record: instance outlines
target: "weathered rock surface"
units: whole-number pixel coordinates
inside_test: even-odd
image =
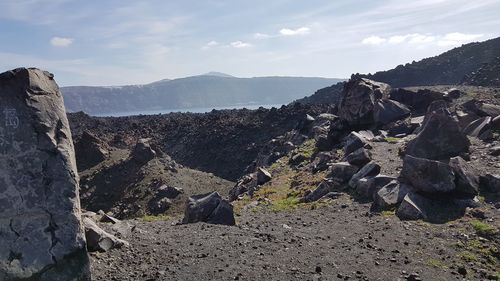
[[[111,234],[108,233],[99,227],[95,222],[88,218],[84,218],[83,222],[85,229],[85,234],[87,241],[87,247],[90,252],[95,251],[105,252],[111,249],[115,248],[119,248],[123,246],[128,246],[128,242],[120,239]]]
[[[272,178],[272,176],[270,172],[269,172],[265,169],[261,167],[260,166],[257,170],[257,184],[260,185],[261,185],[271,180]]]
[[[176,187],[168,185],[163,185],[159,187],[158,188],[156,192],[158,197],[165,197],[170,199],[174,199],[175,198],[179,195],[183,193],[183,189],[181,188]]]
[[[445,193],[450,192],[455,190],[455,177],[452,169],[448,164],[433,160],[415,157],[408,155],[404,158],[403,167],[401,172],[401,176],[412,185],[415,191],[427,194]]]
[[[479,189],[479,178],[475,172],[465,160],[460,157],[455,157],[450,159],[449,164],[453,171],[455,175],[455,182],[456,188],[455,193],[461,197],[471,198],[475,197],[478,193]]]
[[[371,156],[368,150],[367,150],[363,148],[359,148],[346,156],[345,158],[347,162],[351,164],[359,167],[363,167],[366,164],[371,161]]]
[[[352,131],[345,139],[344,151],[345,155],[347,155],[354,151],[364,147],[368,145],[369,138],[364,134]],[[373,138],[373,135],[370,137]]]
[[[322,181],[317,187],[317,188],[308,194],[303,197],[300,201],[303,202],[311,202],[316,201],[320,199],[329,193],[333,191],[334,187],[334,183],[332,182],[326,181]]]
[[[410,110],[404,105],[396,101],[385,99],[387,100],[381,100],[376,103],[374,107],[374,120],[376,124],[383,125],[395,121],[402,119],[410,115]]]
[[[430,110],[426,115],[422,128],[416,137],[408,143],[405,154],[417,157],[436,160],[445,159],[456,156],[469,151],[470,142],[465,135],[460,129],[458,123],[441,104],[436,102],[430,105]]]
[[[345,84],[341,100],[340,99],[338,114],[340,118],[352,126],[369,125],[374,123],[374,112],[375,102],[383,98],[387,98],[391,87],[387,84],[378,82],[363,78],[354,78]]]
[[[380,210],[384,210],[389,209],[396,206],[401,203],[406,195],[410,189],[406,184],[402,184],[394,180],[393,180],[376,192],[373,196],[374,201],[373,205],[376,209]]]
[[[232,205],[228,202],[222,199],[218,192],[204,194],[191,196],[187,202],[184,217],[182,221],[183,224],[189,223],[204,222],[214,224],[235,225],[233,209]]]
[[[109,153],[109,149],[105,143],[101,140],[86,130],[79,139],[75,143],[75,147],[77,166],[80,171],[90,168],[105,160]]]
[[[375,193],[377,193],[381,188],[385,186],[391,182],[397,180],[393,177],[382,175],[377,175],[373,177],[363,178],[359,180],[354,184],[355,186],[356,192],[361,198],[366,199],[372,200]]]
[[[405,105],[409,107],[413,112],[418,114],[425,113],[429,105],[434,101],[443,99],[443,93],[425,89],[416,91],[417,92],[399,88],[394,90],[390,92],[390,99],[396,101]]]
[[[480,185],[481,189],[487,192],[498,193],[500,193],[500,175],[487,174],[485,175],[480,177]]]
[[[491,117],[487,116],[489,117],[486,117],[480,118],[472,122],[464,128],[463,132],[468,135],[470,136],[477,137],[481,136],[485,131],[489,129],[491,121]]]
[[[427,219],[427,215],[425,211],[425,205],[427,202],[429,200],[417,194],[413,193],[407,193],[398,208],[395,214],[402,220],[412,220]]]
[[[139,163],[140,164],[144,164],[156,157],[156,151],[152,149],[147,139],[139,139],[131,153],[130,158]]]
[[[381,169],[380,165],[379,165],[373,161],[371,161],[365,165],[349,179],[349,186],[353,188],[355,188],[357,183],[360,179],[365,178],[373,177],[379,174]]]
[[[0,74],[0,98],[1,102],[0,127],[0,280],[49,280],[53,281],[80,280],[90,280],[89,265],[84,234],[80,216],[78,176],[72,139],[61,94],[52,74],[36,69],[21,68]]]
[[[327,176],[329,178],[334,182],[338,184],[343,184],[347,183],[358,170],[358,167],[352,165],[347,162],[341,162],[332,164],[329,170],[329,172]]]

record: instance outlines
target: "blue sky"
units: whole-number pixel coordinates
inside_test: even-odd
[[[35,66],[54,72],[59,85],[114,85],[147,83],[161,79],[182,77],[214,71],[218,71],[241,77],[280,75],[297,76],[346,77],[355,72],[365,73],[392,68],[400,64],[439,54],[467,42],[480,41],[500,36],[500,0],[430,0],[412,1],[390,0],[307,0],[254,0],[250,1],[230,0],[186,0],[180,1],[140,0],[1,0],[0,5],[0,71],[22,66]]]

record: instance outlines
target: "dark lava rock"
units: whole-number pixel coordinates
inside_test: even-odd
[[[134,148],[131,153],[130,158],[139,163],[140,164],[144,164],[156,157],[156,153],[151,147],[147,139],[140,139],[136,144]]]
[[[329,171],[327,178],[331,179],[333,182],[340,185],[345,184],[349,181],[358,170],[358,167],[352,165],[347,162],[338,162],[340,163],[335,163],[330,166]]]
[[[271,180],[272,179],[272,175],[265,169],[261,167],[260,166],[257,170],[257,184],[260,185],[261,185]]]
[[[179,195],[183,193],[183,189],[172,186],[166,185],[161,185],[156,191],[156,196],[159,197],[165,197],[170,199],[174,199],[175,198]]]
[[[448,164],[433,160],[415,157],[408,155],[404,159],[401,174],[402,177],[411,184],[414,190],[420,193],[429,194],[429,195],[438,193],[439,194],[451,192],[455,190],[455,176],[452,168]]]
[[[312,163],[312,170],[314,173],[320,171],[326,170],[333,159],[334,157],[334,152],[328,151],[330,152],[318,152],[316,156]]]
[[[457,99],[464,95],[461,91],[455,88],[453,88],[446,91],[444,97],[450,99]]]
[[[387,84],[378,82],[363,78],[353,78],[344,84],[344,88],[338,108],[338,116],[352,126],[357,126],[370,125],[374,123],[374,112],[375,102],[383,98],[387,98],[391,87]]]
[[[36,69],[20,68],[0,74],[1,125],[0,164],[0,280],[90,280],[89,262],[80,214],[79,187],[72,138],[61,94],[52,74]]]
[[[480,177],[480,188],[485,191],[487,192],[496,193],[500,193],[500,175],[487,174],[485,175]]]
[[[461,131],[457,121],[451,116],[447,110],[442,108],[438,103],[433,103],[430,107],[436,106],[439,109],[430,111],[426,115],[422,128],[416,137],[408,143],[405,154],[417,157],[438,160],[460,155],[469,151],[470,142],[465,135]]]
[[[355,188],[357,183],[360,179],[365,178],[374,177],[379,174],[381,169],[380,165],[376,163],[373,161],[371,161],[364,166],[356,173],[350,178],[349,182],[349,186],[353,188]]]
[[[455,182],[456,188],[455,192],[461,197],[471,198],[475,197],[478,193],[479,189],[479,178],[478,176],[469,165],[467,162],[460,157],[455,157],[450,159],[449,164],[453,171],[455,175]]]
[[[490,116],[486,117],[480,118],[472,122],[464,128],[463,132],[469,136],[478,137],[488,130],[490,128],[491,118]]]
[[[235,221],[234,217],[233,208],[231,204],[225,200],[222,199],[218,192],[206,193],[208,194],[194,195],[189,197],[182,222],[183,224],[189,223],[204,222],[214,224],[231,225],[235,225]]]
[[[371,161],[371,156],[369,151],[363,148],[359,148],[346,156],[345,159],[347,162],[351,164],[359,167],[363,167],[366,164]]]
[[[90,252],[96,251],[105,252],[111,249],[115,248],[119,248],[123,246],[128,246],[128,242],[120,239],[106,232],[102,229],[94,222],[88,218],[84,218],[83,221],[87,243],[87,247]]]
[[[443,100],[444,96],[443,93],[430,90],[426,89],[422,90],[418,90],[417,92],[399,88],[400,89],[395,89],[390,92],[390,99],[401,103],[409,107],[413,113],[420,114],[425,113],[429,105],[433,102],[437,100]]]
[[[380,100],[375,104],[374,109],[374,120],[376,124],[383,125],[408,117],[410,114],[410,110],[404,105],[396,101],[390,100]]]
[[[396,211],[396,215],[402,220],[413,220],[426,219],[427,215],[425,212],[425,205],[429,203],[429,199],[426,198],[414,193],[407,193]]]
[[[358,181],[355,185],[356,192],[361,198],[366,199],[372,200],[375,193],[377,193],[381,188],[385,186],[391,182],[396,180],[396,178],[384,175],[378,175],[374,177],[363,178]]]
[[[106,159],[109,154],[109,149],[105,143],[101,140],[86,130],[79,139],[75,143],[75,150],[78,169],[81,171],[92,167],[98,164]]]
[[[317,187],[316,189],[299,200],[302,202],[312,202],[316,201],[320,199],[329,193],[333,191],[334,187],[334,183],[327,181],[322,181]]]
[[[156,215],[162,214],[166,212],[171,206],[172,205],[172,201],[168,198],[163,198],[155,197],[150,200],[148,204],[148,209],[151,214]]]
[[[394,207],[400,204],[403,200],[406,195],[409,191],[410,187],[395,180],[393,180],[376,192],[373,196],[374,201],[373,206],[375,209],[382,210],[386,210]]]
[[[354,151],[364,147],[368,145],[368,141],[372,139],[374,137],[372,133],[371,137],[369,134],[372,132],[368,133],[366,132],[368,131],[363,131],[358,133],[353,131],[345,138],[344,153],[346,155],[347,155]]]

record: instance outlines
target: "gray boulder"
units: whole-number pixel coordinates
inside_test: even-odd
[[[366,132],[365,134],[359,133],[353,131],[345,138],[344,153],[346,155],[347,155],[354,151],[369,145],[368,140],[369,142],[369,138],[366,136]],[[372,139],[373,137],[373,133],[371,137]]]
[[[380,100],[375,103],[374,110],[374,119],[375,123],[379,125],[383,125],[399,120],[406,118],[410,115],[410,110],[404,105],[396,101],[390,100]]]
[[[132,159],[140,164],[145,164],[151,160],[156,157],[156,151],[152,149],[149,143],[149,139],[139,139],[132,151],[130,157]]]
[[[400,204],[403,200],[406,195],[410,190],[410,187],[403,183],[399,183],[397,180],[393,180],[373,194],[373,198],[374,202],[373,203],[373,208],[380,210],[385,210],[390,209]]]
[[[479,177],[466,161],[460,157],[455,157],[450,159],[449,164],[453,171],[455,175],[455,183],[456,187],[455,192],[457,196],[468,198],[473,198],[478,195],[479,187]]]
[[[396,101],[405,105],[411,109],[413,113],[420,114],[425,113],[429,105],[433,102],[439,100],[443,100],[444,97],[443,93],[430,90],[427,89],[419,90],[416,92],[404,89],[398,88],[400,89],[395,89],[390,92],[390,99]]]
[[[87,245],[88,251],[92,252],[96,251],[103,252],[109,251],[111,249],[116,248],[120,248],[124,246],[128,246],[129,244],[128,242],[120,239],[111,234],[108,233],[99,227],[95,222],[88,218],[84,218],[83,222],[85,230],[85,234],[87,241]]]
[[[430,107],[436,106],[438,109],[429,111],[426,115],[421,129],[417,136],[407,144],[406,150],[406,154],[411,156],[436,160],[445,159],[456,156],[469,151],[470,143],[465,134],[461,131],[457,121],[451,116],[447,110],[442,108],[439,103],[433,103]]]
[[[390,91],[390,87],[388,84],[377,82],[363,78],[354,78],[345,83],[338,109],[338,116],[352,126],[370,125],[374,123],[374,109],[376,101],[387,97]]]
[[[327,177],[337,184],[341,185],[344,184],[348,183],[349,181],[352,177],[358,171],[358,167],[352,165],[347,162],[338,162],[340,163],[335,163],[330,166],[329,171]]]
[[[185,209],[184,217],[182,223],[186,224],[189,223],[204,222],[214,224],[235,225],[233,209],[232,205],[227,201],[222,199],[218,192],[214,192],[205,194],[190,196]]]
[[[480,177],[480,185],[481,189],[487,192],[494,193],[500,193],[500,175],[487,174]]]
[[[356,166],[361,167],[362,167],[366,164],[371,161],[371,155],[369,151],[363,148],[359,148],[358,150],[354,151],[345,157],[345,160],[349,163]]]
[[[472,122],[463,129],[464,134],[475,137],[479,137],[480,136],[488,130],[490,129],[491,117],[487,116],[489,117],[486,117],[480,118]]]
[[[260,166],[257,170],[257,183],[258,185],[262,185],[262,184],[266,183],[272,179],[272,175],[265,169],[261,167]]]
[[[353,188],[356,188],[357,183],[360,179],[374,177],[379,174],[381,169],[380,165],[379,165],[373,161],[371,161],[364,166],[356,173],[350,178],[349,182],[349,186]]]
[[[334,190],[334,183],[327,181],[322,181],[317,187],[315,190],[309,193],[299,200],[306,203],[309,202],[313,202],[318,200]]]
[[[354,187],[357,193],[360,198],[365,199],[372,200],[375,193],[376,193],[383,187],[391,182],[396,180],[396,178],[390,176],[382,175],[378,175],[374,177],[363,178],[356,182]]]
[[[175,198],[184,192],[182,188],[166,185],[161,185],[156,191],[156,196],[159,197],[165,197],[170,199],[174,199]]]
[[[412,220],[427,219],[426,206],[424,205],[428,204],[428,199],[417,194],[409,192],[405,195],[403,199],[396,212],[396,215],[402,220]]]
[[[419,158],[408,155],[404,158],[401,174],[402,177],[413,186],[414,190],[420,193],[429,194],[442,194],[451,192],[455,190],[455,176],[453,170],[448,164],[437,161],[421,158]]]
[[[0,74],[1,123],[0,128],[0,280],[51,280],[55,281],[78,280],[90,280],[89,263],[81,218],[78,177],[72,138],[61,94],[52,74],[36,69],[20,68]]]

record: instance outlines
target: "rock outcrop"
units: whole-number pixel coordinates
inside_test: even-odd
[[[181,222],[185,224],[189,223],[204,222],[214,224],[231,225],[235,225],[233,209],[232,205],[227,201],[221,198],[218,192],[204,194],[191,196],[187,202],[183,220]]]
[[[90,280],[89,263],[86,248],[86,243],[80,216],[79,187],[73,143],[61,94],[52,74],[36,69],[21,68],[0,74],[0,160],[0,280],[49,280],[53,281],[82,280]]]

